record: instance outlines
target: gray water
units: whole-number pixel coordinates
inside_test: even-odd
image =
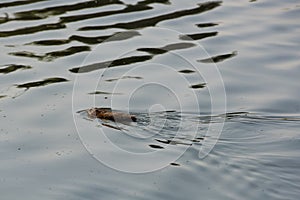
[[[300,194],[300,95],[299,91],[300,13],[300,2],[295,0],[280,1],[274,0],[206,2],[202,1],[158,0],[114,0],[82,1],[36,0],[18,1],[5,0],[0,2],[0,85],[0,159],[0,192],[3,199],[167,199],[298,199]],[[136,115],[137,122],[119,123],[89,118],[83,110],[95,107],[107,107]]]

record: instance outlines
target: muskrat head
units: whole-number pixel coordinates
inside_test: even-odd
[[[112,110],[109,108],[99,108],[95,107],[93,108],[87,109],[87,113],[90,118],[103,118],[101,117],[108,113],[112,113]]]

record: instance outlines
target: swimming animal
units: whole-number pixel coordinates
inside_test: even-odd
[[[95,107],[87,110],[88,117],[93,118],[98,118],[104,120],[110,120],[116,122],[124,123],[125,122],[132,122],[130,121],[136,122],[137,120],[136,116],[134,115],[129,114],[121,112],[115,111],[114,111],[110,108],[99,108]]]

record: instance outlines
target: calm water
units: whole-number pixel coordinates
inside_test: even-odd
[[[299,85],[300,65],[299,60],[300,44],[299,35],[300,2],[296,0],[219,1],[141,0],[104,0],[86,1],[32,0],[20,1],[3,0],[0,4],[0,85],[0,153],[1,157],[0,184],[1,199],[190,199],[298,199],[300,194],[300,100]],[[138,120],[129,124],[89,119],[84,110],[95,106],[107,107],[136,115]]]

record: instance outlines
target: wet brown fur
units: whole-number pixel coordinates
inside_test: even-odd
[[[112,111],[110,108],[92,108],[87,110],[88,116],[91,118],[97,118],[105,120],[109,120],[117,122],[128,122],[132,121],[136,122],[137,119],[136,116],[125,113]]]

